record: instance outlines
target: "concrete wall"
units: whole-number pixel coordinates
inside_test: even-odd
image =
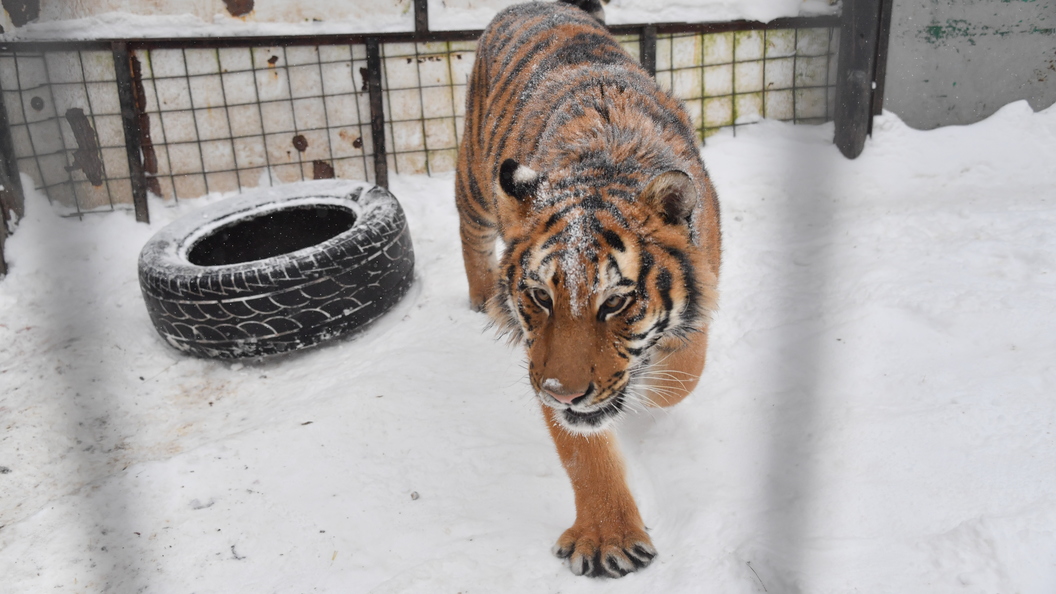
[[[928,129],[946,125],[968,124],[985,118],[1007,103],[1024,99],[1037,111],[1056,103],[1056,0],[894,0],[884,106],[915,128]]]

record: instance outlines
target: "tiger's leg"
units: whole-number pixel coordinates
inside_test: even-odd
[[[468,165],[460,162],[456,176],[456,205],[460,219],[460,233],[462,245],[462,252],[469,288],[471,308],[479,311],[483,310],[485,304],[494,294],[496,289],[497,267],[495,252],[495,243],[497,236],[497,225],[488,202],[488,197],[484,195],[468,170]]]
[[[669,407],[681,401],[693,391],[697,385],[705,364],[708,341],[707,329],[694,333],[687,344],[679,344],[680,348],[667,353],[661,352],[645,374],[645,387],[648,392],[648,405],[658,407]]]
[[[558,424],[550,407],[542,405],[547,424],[563,465],[572,483],[575,496],[576,521],[558,540],[553,549],[555,556],[569,559],[573,573],[580,575],[620,577],[648,565],[657,554],[646,532],[635,502],[626,483],[622,459],[612,430],[590,435],[580,435],[571,433]]]
[[[459,227],[462,239],[462,252],[469,288],[471,307],[477,311],[483,311],[487,302],[496,293],[497,264],[494,249],[496,235],[492,231],[489,236],[488,229],[464,223]]]

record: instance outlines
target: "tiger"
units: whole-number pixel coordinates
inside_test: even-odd
[[[627,483],[616,431],[617,421],[629,411],[675,405],[695,389],[705,364],[709,325],[716,306],[721,250],[720,212],[717,195],[703,162],[693,123],[682,102],[660,89],[650,74],[620,46],[604,25],[599,0],[563,0],[551,3],[534,2],[511,6],[498,13],[481,35],[466,91],[466,115],[455,175],[455,199],[471,308],[486,312],[501,331],[526,349],[529,379],[559,457],[573,487],[577,518],[551,549],[576,575],[620,577],[648,566],[657,554]]]

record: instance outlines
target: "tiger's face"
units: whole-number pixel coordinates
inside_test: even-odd
[[[491,314],[525,344],[530,382],[540,401],[558,411],[557,419],[571,432],[589,433],[602,430],[629,408],[646,404],[644,385],[651,362],[662,356],[666,345],[677,346],[687,333],[697,328],[702,317],[701,293],[686,253],[693,240],[690,223],[695,195],[688,177],[680,173],[650,185],[632,202],[613,209],[604,188],[569,198],[554,197],[548,181],[536,178],[528,201],[517,198],[518,185],[532,180],[532,172],[521,167],[518,177],[503,190],[521,203],[511,202],[518,223],[504,226],[511,232],[500,266],[499,290]]]

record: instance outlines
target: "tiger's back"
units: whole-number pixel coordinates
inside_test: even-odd
[[[646,566],[655,554],[626,483],[612,431],[614,420],[638,406],[672,406],[694,390],[704,365],[709,317],[715,306],[721,247],[718,200],[703,164],[692,121],[679,101],[666,94],[599,22],[581,9],[559,2],[515,5],[499,13],[482,35],[468,88],[465,126],[456,175],[456,199],[471,305],[487,313],[527,349],[529,379],[539,398],[550,432],[576,492],[577,521],[556,544],[554,553],[570,559],[574,573],[619,576]],[[500,237],[505,247],[500,261],[494,244]]]

